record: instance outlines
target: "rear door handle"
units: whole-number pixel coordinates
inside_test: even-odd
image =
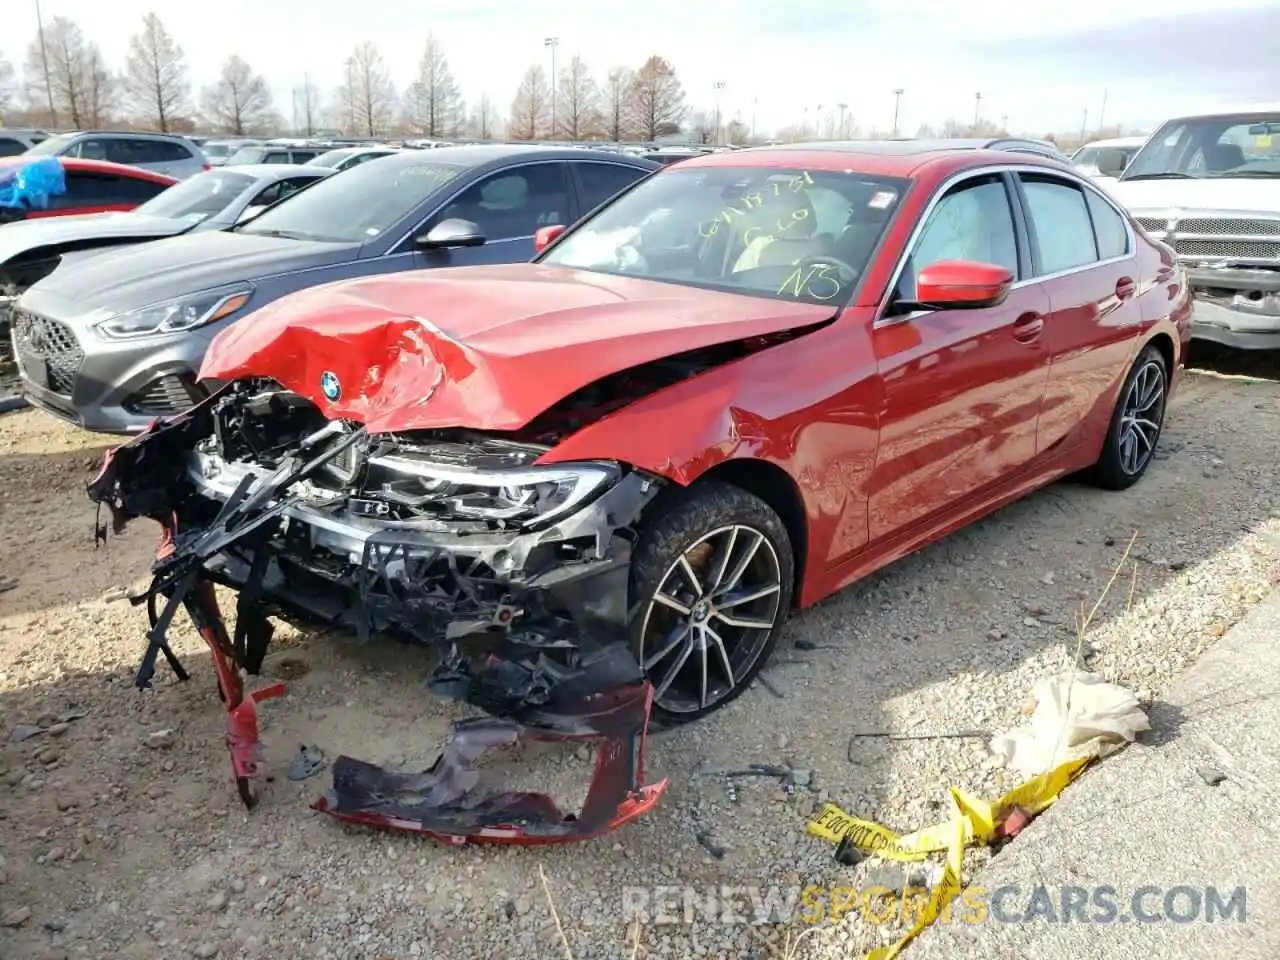
[[[1021,315],[1013,324],[1013,336],[1016,341],[1027,343],[1036,340],[1042,332],[1044,323],[1041,314],[1032,312]]]
[[[1136,291],[1136,283],[1131,277],[1122,277],[1117,282],[1115,290],[1115,295],[1121,300],[1126,300],[1132,297]]]

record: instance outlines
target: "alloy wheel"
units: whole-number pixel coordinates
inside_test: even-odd
[[[1130,381],[1122,406],[1119,432],[1117,438],[1120,466],[1127,476],[1136,476],[1146,467],[1153,455],[1162,425],[1165,401],[1165,372],[1158,362],[1151,360],[1144,364]]]
[[[643,614],[639,655],[641,666],[654,688],[654,703],[673,714],[703,712],[734,692],[759,659],[781,615],[781,568],[777,552],[768,537],[754,527],[737,524],[716,529],[695,541],[668,567]]]

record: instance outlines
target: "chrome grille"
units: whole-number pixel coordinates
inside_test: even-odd
[[[1136,219],[1153,237],[1170,245],[1181,259],[1193,261],[1210,260],[1225,260],[1244,266],[1280,266],[1280,218],[1271,219],[1238,217],[1190,217],[1176,219],[1173,234],[1168,234],[1169,220],[1161,217],[1141,216]]]
[[[84,354],[73,331],[62,322],[24,310],[11,309],[11,319],[14,341],[21,361],[29,366],[32,361],[43,361],[47,371],[47,388],[60,395],[70,397],[77,376],[84,359]]]
[[[150,382],[142,389],[131,395],[123,405],[128,412],[146,416],[169,416],[185,410],[194,405],[199,398],[196,388],[190,381],[177,375],[166,375]]]

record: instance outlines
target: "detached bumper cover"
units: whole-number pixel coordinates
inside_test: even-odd
[[[433,644],[440,656],[429,685],[434,692],[473,704],[491,715],[457,724],[453,741],[431,769],[415,776],[392,773],[344,756],[335,764],[333,792],[313,808],[353,823],[421,832],[451,842],[550,843],[596,836],[652,809],[667,783],[645,785],[643,757],[652,693],[627,645],[628,526],[657,491],[652,481],[634,473],[548,530],[475,536],[439,531],[379,529],[376,521],[342,514],[306,498],[307,480],[342,451],[342,445],[312,457],[303,449],[271,471],[235,477],[229,494],[211,501],[189,469],[191,451],[209,431],[208,411],[230,386],[183,414],[156,424],[110,453],[87,493],[109,509],[115,533],[138,516],[153,519],[163,528],[149,591],[133,600],[148,605],[152,628],[135,683],[149,687],[162,655],[183,681],[188,676],[167,644],[166,633],[178,609],[184,607],[211,650],[227,715],[227,743],[237,787],[247,807],[257,803],[252,781],[259,777],[256,702],[284,693],[282,684],[246,692],[242,675],[259,673],[273,630],[267,616],[284,612],[349,625],[363,634],[390,628]],[[547,795],[481,789],[471,764],[485,748],[528,740],[594,741],[600,749],[595,778],[581,813],[560,812]],[[335,557],[346,551],[362,558],[352,572],[330,569],[303,571],[321,582],[321,589],[299,592],[290,585],[300,563],[286,534],[302,526]],[[448,572],[449,592],[424,573],[420,590],[391,589],[387,571],[414,565]],[[214,593],[215,583],[239,590],[234,630],[227,630]],[[490,572],[473,578],[467,574],[479,563]],[[572,554],[568,562],[553,562],[559,552]]]

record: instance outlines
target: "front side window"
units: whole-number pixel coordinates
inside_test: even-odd
[[[653,176],[602,209],[552,247],[540,262],[604,273],[645,278],[785,300],[837,304],[845,303],[868,263],[909,182],[903,179],[822,170],[732,167],[674,168]]]
[[[915,299],[915,280],[922,269],[938,262],[952,260],[976,261],[1005,267],[1016,279],[1019,275],[1017,241],[1008,194],[1002,178],[996,174],[967,180],[952,188],[937,204],[929,215],[909,257],[898,286],[898,296],[907,302]]]
[[[463,219],[477,224],[489,242],[532,237],[539,227],[568,223],[568,197],[561,163],[532,164],[498,172],[466,188],[431,219],[432,224],[448,219]],[[352,171],[343,173],[344,177],[351,175]]]
[[[1201,178],[1280,178],[1280,113],[1260,113],[1256,115],[1196,118],[1172,121],[1161,127],[1140,150],[1122,176],[1122,180]]]
[[[198,223],[217,215],[253,183],[253,177],[227,170],[218,170],[199,174],[171,187],[138,208],[135,212],[152,216],[187,220]]]
[[[1039,255],[1038,274],[1042,276],[1087,265],[1098,260],[1098,250],[1084,192],[1081,188],[1050,177],[1020,174],[1031,229],[1037,241]]]
[[[464,168],[456,164],[436,162],[414,156],[404,163],[362,165],[317,183],[282,204],[267,211],[242,228],[243,233],[332,242],[357,243],[380,237],[412,212],[430,196],[457,176]]]

